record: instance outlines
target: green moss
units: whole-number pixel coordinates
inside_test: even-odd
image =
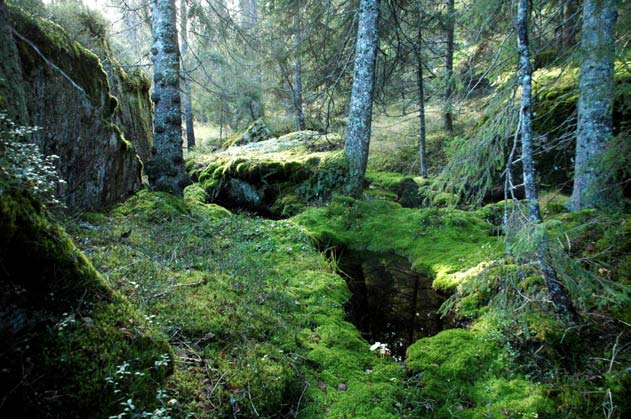
[[[172,219],[186,215],[190,213],[190,208],[186,205],[184,201],[173,195],[163,192],[151,192],[144,190],[139,192],[123,204],[116,207],[114,211],[119,214],[126,216],[132,216],[144,219],[151,222],[160,222]]]
[[[3,266],[0,288],[3,297],[12,300],[11,313],[0,324],[5,349],[0,357],[6,367],[3,371],[2,393],[9,395],[2,409],[34,416],[66,417],[107,416],[120,413],[120,396],[133,399],[140,408],[154,408],[157,387],[164,382],[172,367],[169,363],[171,349],[164,336],[151,327],[125,299],[111,289],[59,226],[49,222],[40,205],[27,195],[19,192],[5,192],[0,197],[0,260]],[[116,367],[129,362],[129,372],[108,382],[116,373]],[[164,356],[168,363],[159,368],[153,364]]]
[[[552,413],[552,405],[544,396],[542,388],[525,380],[511,372],[509,359],[494,340],[480,332],[460,329],[450,329],[430,338],[421,339],[407,349],[406,365],[417,374],[417,392],[427,403],[424,408],[416,410],[416,414],[428,414],[432,411],[432,417],[443,418],[455,417],[474,418],[490,416],[495,417],[538,417],[538,415]]]
[[[75,233],[90,251],[94,263],[107,274],[112,285],[131,300],[166,333],[173,337],[178,360],[171,385],[178,401],[177,418],[192,413],[207,417],[227,417],[237,408],[244,417],[286,415],[299,408],[299,417],[318,418],[328,416],[397,417],[397,402],[401,400],[403,368],[371,351],[354,326],[346,321],[343,305],[349,296],[345,281],[334,273],[303,229],[288,221],[272,221],[238,216],[216,218],[198,209],[203,194],[193,186],[187,189],[184,200],[157,193],[142,192],[108,214],[105,220],[88,228],[75,227]],[[154,206],[161,216],[148,217]]]
[[[95,106],[101,108],[105,119],[111,116],[116,106],[110,93],[109,84],[107,76],[98,57],[93,53],[78,43],[71,40],[62,27],[48,20],[34,17],[15,6],[9,6],[10,18],[16,30],[23,36],[36,45],[40,52],[49,60],[53,62],[76,83],[83,89],[90,100]],[[27,74],[37,68],[49,68],[42,64],[42,59],[27,42],[17,41],[24,73]]]
[[[432,199],[433,206],[438,207],[451,207],[455,206],[458,201],[458,198],[456,194],[445,192],[436,193]]]
[[[295,217],[295,221],[302,225],[324,246],[340,246],[354,250],[364,250],[395,253],[410,258],[414,270],[434,277],[434,287],[444,290],[452,289],[458,282],[457,272],[464,270],[498,254],[499,244],[496,238],[491,236],[492,226],[476,213],[450,209],[414,209],[402,208],[399,204],[386,201],[360,201],[338,196],[325,208],[312,208]]]
[[[312,151],[313,144],[326,141],[319,134],[315,140],[303,141],[301,132],[287,135],[281,138],[230,149],[212,156],[194,154],[187,164],[191,178],[197,179],[208,195],[207,201],[221,204],[231,208],[243,207],[277,217],[285,217],[299,212],[306,204],[325,201],[329,198],[332,192],[340,189],[345,181],[347,170],[346,160],[342,152],[328,151]]]

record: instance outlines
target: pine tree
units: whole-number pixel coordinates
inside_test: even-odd
[[[182,149],[181,105],[180,88],[180,61],[177,34],[175,0],[152,0],[152,32],[153,38],[152,55],[154,75],[154,84],[152,96],[155,105],[154,116],[154,142],[151,161],[147,165],[147,172],[151,186],[156,190],[165,191],[181,195],[184,187],[190,182],[185,170]]]
[[[542,223],[536,181],[536,175],[533,155],[532,138],[532,69],[530,61],[528,30],[528,0],[518,0],[517,22],[518,48],[521,86],[520,129],[522,150],[521,155],[526,202],[528,213],[528,221],[531,228],[536,228],[535,226]],[[573,306],[555,271],[547,261],[548,246],[544,235],[536,250],[536,257],[545,281],[551,299],[558,313],[567,318],[575,316]]]
[[[181,79],[183,84],[182,89],[183,102],[182,103],[182,112],[184,116],[186,129],[187,147],[189,150],[194,148],[196,144],[193,120],[192,103],[192,99],[190,83],[190,74],[188,74],[188,65],[187,58],[189,46],[188,39],[188,16],[186,0],[180,0],[181,28],[180,34],[181,40],[181,53],[182,75]]]
[[[583,7],[583,20],[581,36],[581,45],[583,52],[579,81],[578,121],[576,139],[576,149],[573,193],[567,205],[570,210],[578,210],[607,205],[608,199],[612,194],[607,193],[606,177],[597,164],[613,134],[613,118],[612,114],[614,86],[613,65],[615,49],[614,28],[617,17],[616,0],[585,0]]]
[[[378,43],[378,34],[377,30],[379,14],[379,0],[361,0],[359,14],[359,22],[357,34],[355,63],[348,124],[345,145],[345,154],[349,163],[349,175],[347,185],[347,192],[353,196],[359,196],[362,191],[368,156],[371,128],[375,62]]]

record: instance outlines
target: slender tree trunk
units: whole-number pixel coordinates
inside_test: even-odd
[[[576,43],[576,36],[577,30],[576,28],[578,20],[578,12],[580,4],[580,0],[564,0],[562,6],[562,15],[563,21],[561,29],[561,39],[560,41],[562,48],[569,49],[574,47]]]
[[[423,0],[418,0],[418,4],[419,20],[417,36],[417,81],[418,93],[419,127],[419,151],[420,173],[421,177],[427,177],[426,144],[426,127],[425,114],[423,69],[422,48],[422,26],[424,14],[423,9]]]
[[[349,174],[347,184],[347,193],[353,196],[359,196],[362,191],[367,162],[371,130],[372,108],[374,81],[374,71],[378,41],[378,34],[377,29],[379,14],[379,0],[361,0],[360,5],[358,31],[357,36],[352,90],[347,131],[345,145],[345,154],[349,163]]]
[[[528,0],[518,0],[517,26],[518,40],[518,47],[521,87],[522,87],[520,117],[521,124],[520,128],[522,149],[521,154],[521,159],[523,170],[523,176],[529,222],[534,226],[542,222],[541,212],[539,206],[536,182],[536,176],[532,148],[532,70],[530,59],[528,33]],[[549,295],[557,312],[565,317],[575,317],[575,313],[571,302],[565,290],[559,281],[556,272],[547,262],[548,250],[547,242],[544,236],[536,251],[536,257],[545,280]]]
[[[580,210],[586,208],[606,206],[612,195],[607,193],[606,181],[601,168],[597,167],[597,163],[613,134],[613,118],[612,114],[614,85],[613,71],[615,52],[614,25],[617,19],[617,11],[616,0],[584,0],[581,45],[584,57],[580,68],[579,85],[578,118],[573,193],[567,205],[572,210]]]
[[[185,120],[186,129],[187,147],[189,149],[193,149],[196,143],[193,120],[192,103],[192,99],[190,83],[190,76],[187,70],[187,56],[189,47],[188,40],[188,21],[186,0],[180,0],[181,27],[181,31],[180,35],[182,44],[181,49],[182,80],[183,84],[182,93],[183,97],[182,110]]]
[[[294,66],[294,85],[293,98],[295,111],[296,125],[296,130],[301,131],[305,129],[305,119],[303,111],[302,79],[302,68],[301,53],[302,31],[301,4],[302,2],[298,1],[296,10],[295,21],[294,46],[295,61]]]
[[[126,26],[129,33],[129,42],[131,46],[134,53],[134,57],[139,59],[143,56],[140,50],[140,45],[141,45],[139,36],[140,32],[138,27],[138,23],[136,5],[134,1],[130,0],[127,4],[127,8],[124,12],[124,21]]]
[[[445,102],[443,116],[444,129],[449,133],[453,132],[452,98],[454,91],[453,63],[454,47],[455,15],[455,11],[454,0],[447,0],[447,18],[446,33],[447,37],[446,42],[445,64],[446,72]]]
[[[184,188],[190,181],[184,169],[184,163],[182,151],[181,102],[179,84],[180,67],[179,50],[177,36],[175,0],[152,0],[152,32],[153,38],[152,55],[154,78],[154,84],[151,96],[155,105],[154,112],[154,144],[152,150],[153,158],[147,165],[147,173],[151,184],[154,189],[173,193],[181,195]]]
[[[258,119],[264,116],[264,106],[261,99],[262,85],[262,72],[259,64],[256,58],[256,53],[253,58],[249,60],[254,69],[254,81],[256,92],[252,96],[248,105],[251,118],[254,120]],[[240,0],[239,6],[242,14],[241,17],[241,24],[245,31],[254,39],[258,39],[257,34],[253,33],[255,32],[258,20],[258,7],[257,0]],[[252,76],[250,72],[250,77]]]

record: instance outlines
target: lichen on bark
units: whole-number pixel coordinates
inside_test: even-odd
[[[181,107],[180,86],[180,62],[176,23],[176,13],[174,0],[161,1],[152,0],[152,28],[153,38],[152,55],[154,74],[154,85],[152,96],[155,105],[154,116],[154,145],[152,149],[152,159],[147,165],[146,169],[149,181],[153,189],[181,195],[184,187],[191,182],[185,170],[182,149]]]

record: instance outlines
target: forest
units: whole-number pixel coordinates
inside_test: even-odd
[[[631,1],[615,0],[0,0],[0,418],[207,418],[486,418],[621,419],[631,417]]]

